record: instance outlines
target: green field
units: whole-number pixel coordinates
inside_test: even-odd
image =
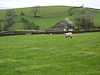
[[[95,32],[93,33],[88,33],[74,34],[72,39],[68,38],[65,38],[63,34],[51,35],[47,34],[43,35],[42,34],[32,35],[26,35],[10,36],[6,36],[0,37],[0,75],[100,75],[100,32]]]
[[[30,20],[28,21],[33,22],[37,25],[39,25],[40,29],[43,29],[48,28],[54,25],[59,22],[64,20],[66,17],[69,18],[70,18],[70,20],[74,22],[75,25],[75,18],[80,15],[82,15],[81,12],[82,11],[91,12],[91,14],[89,14],[93,16],[95,26],[100,26],[100,20],[99,22],[100,18],[100,12],[99,8],[97,11],[97,9],[85,8],[74,9],[71,11],[75,14],[71,16],[67,15],[69,14],[67,13],[70,8],[72,8],[72,6],[41,6],[39,9],[38,13],[37,11],[37,16],[41,16],[43,18],[35,18],[33,17],[34,15],[32,11],[32,7],[24,8],[22,8],[12,9],[16,11],[16,15],[17,15],[15,18],[15,24],[14,24],[8,29],[13,30],[23,30],[24,26],[22,22],[21,23],[21,18],[24,17],[24,18]],[[1,20],[5,19],[5,15],[8,10],[0,10],[0,20]],[[20,14],[22,11],[25,15],[26,16],[21,16]],[[3,25],[4,25],[4,22],[0,23]]]

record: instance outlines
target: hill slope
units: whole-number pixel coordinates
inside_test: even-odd
[[[71,8],[73,7],[65,6],[43,6],[45,7],[40,7],[38,10],[37,15],[42,17],[40,18],[32,17],[34,16],[32,12],[32,7],[26,8],[24,8],[12,9],[16,11],[16,15],[18,16],[15,17],[15,21],[16,23],[14,25],[9,28],[10,29],[15,29],[13,30],[19,29],[23,29],[24,26],[22,22],[21,24],[21,21],[20,21],[22,17],[26,18],[27,19],[31,22],[33,22],[40,26],[40,30],[41,29],[47,28],[52,26],[56,23],[60,21],[64,20],[65,17],[69,17],[71,20],[75,22],[75,18],[80,15],[82,14],[80,12],[84,10],[85,11],[90,11],[95,13],[90,15],[93,15],[94,19],[94,22],[96,26],[100,26],[99,24],[100,24],[99,18],[100,20],[100,16],[99,13],[100,15],[100,10],[93,9],[87,8],[73,9],[72,11],[75,13],[71,16],[69,16],[68,13],[67,13],[70,8]],[[0,18],[1,20],[5,18],[4,16],[7,10],[0,10]],[[20,14],[22,11],[25,15],[26,16],[21,16]],[[2,24],[4,24],[3,22]]]

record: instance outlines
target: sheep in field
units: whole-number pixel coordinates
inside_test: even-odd
[[[68,33],[64,33],[65,37],[67,38],[68,37],[72,38],[72,33],[70,32]]]

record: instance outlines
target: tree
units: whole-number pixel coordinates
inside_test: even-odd
[[[22,16],[26,15],[22,12],[19,14]]]
[[[10,26],[14,24],[14,18],[16,15],[15,16],[16,12],[13,10],[12,9],[8,10],[5,14],[5,18],[4,22],[5,22],[4,26],[4,30],[7,30]]]
[[[76,18],[76,22],[78,29],[91,30],[89,29],[93,28],[94,24],[93,19],[93,17],[89,15],[84,15],[80,16]]]
[[[0,21],[0,33],[2,30],[2,26]]]
[[[17,13],[13,10],[11,9],[7,11],[5,15],[5,17],[9,17],[12,18],[16,16],[15,14]]]
[[[35,25],[34,28],[35,30],[39,30],[39,26],[37,25]]]
[[[37,13],[40,7],[38,6],[34,6],[36,7],[32,7],[32,11],[34,15],[34,17],[37,17]]]
[[[40,27],[33,22],[29,22],[27,19],[23,18],[22,17],[21,21],[24,25],[24,29],[28,30],[33,29],[38,30],[39,28]]]

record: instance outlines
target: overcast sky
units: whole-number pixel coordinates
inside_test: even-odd
[[[81,6],[83,3],[85,7],[97,8],[100,9],[100,0],[0,0],[0,6],[1,10],[3,7],[3,9],[8,8],[18,8],[25,7],[38,6],[45,6],[58,5],[72,6]]]

